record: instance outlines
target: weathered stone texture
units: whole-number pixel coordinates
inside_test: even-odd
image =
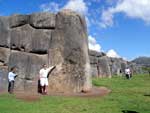
[[[54,29],[55,28],[56,20],[56,14],[45,12],[43,13],[35,13],[31,15],[30,14],[30,19],[29,24],[33,27],[37,28],[38,29]]]
[[[8,73],[8,67],[6,66],[0,66],[0,92],[7,91],[8,83],[7,75]]]
[[[108,57],[104,56],[100,58],[99,57],[98,64],[98,76],[101,77],[111,77],[111,71],[109,63],[109,61]]]
[[[0,47],[0,62],[4,64],[8,64],[10,53],[11,52],[10,49],[2,47]]]
[[[63,92],[65,91],[78,92],[82,90],[84,85],[86,81],[86,76],[90,73],[86,73],[85,68],[86,63],[89,63],[88,53],[87,49],[88,50],[86,30],[82,28],[84,27],[83,26],[80,20],[81,19],[80,16],[73,12],[63,12],[65,11],[58,13],[56,19],[56,28],[54,32],[52,32],[52,38],[49,51],[49,61],[50,65],[60,65],[59,69],[58,69],[57,73],[53,73],[53,75],[49,80],[50,85],[50,89],[54,90],[56,89]]]
[[[21,26],[29,23],[29,15],[21,15],[18,14],[10,16],[9,21],[9,26],[10,28],[21,27]]]
[[[9,47],[10,39],[9,25],[8,21],[9,23],[9,17],[0,17],[0,47]]]
[[[47,30],[35,29],[30,26],[31,25],[27,25],[29,24],[23,26],[18,28],[18,27],[11,30],[11,48],[13,49],[22,50],[26,52],[40,53],[44,53],[46,54],[49,47],[50,42],[51,38],[51,30]]]
[[[84,17],[82,17],[78,14],[74,12],[70,11],[62,11],[57,14],[47,13],[49,12],[41,13],[36,13],[29,15],[15,15],[8,17],[0,17],[0,40],[1,38],[0,46],[3,48],[0,48],[0,65],[4,65],[5,62],[9,67],[9,69],[15,65],[18,69],[18,76],[16,79],[15,90],[27,90],[36,89],[37,82],[35,80],[42,65],[46,63],[50,66],[53,65],[57,65],[50,75],[49,80],[49,92],[79,92],[84,89],[88,82],[90,73],[89,72],[90,68],[88,52],[88,46],[86,26]]]
[[[46,64],[49,66],[55,65],[57,67],[50,73],[49,80],[49,92],[79,92],[83,90],[88,91],[91,87],[91,81],[90,76],[103,77],[110,77],[115,74],[117,75],[124,70],[127,65],[131,66],[134,72],[139,68],[132,64],[128,64],[126,60],[111,58],[107,57],[105,53],[101,52],[89,51],[88,46],[87,31],[85,19],[84,17],[72,11],[64,10],[56,14],[48,13],[49,12],[41,13],[36,13],[29,15],[15,15],[8,17],[0,17],[0,83],[1,89],[6,89],[6,80],[8,72],[8,69],[2,69],[2,67],[6,67],[10,69],[11,67],[16,66],[18,69],[18,76],[16,79],[15,90],[21,90],[37,92],[37,77],[42,64]]]
[[[14,51],[12,51],[9,59],[9,66],[11,67],[16,66],[17,68],[18,80],[16,80],[16,86],[18,86],[17,89],[19,89],[19,88],[23,90],[26,86],[27,85],[21,85],[23,84],[27,81],[25,80],[31,80],[32,82],[34,78],[35,79],[37,76],[38,78],[38,73],[42,65],[43,64],[47,64],[48,59],[46,58],[48,58],[47,55],[38,55],[29,53]],[[21,88],[19,87],[22,86]]]

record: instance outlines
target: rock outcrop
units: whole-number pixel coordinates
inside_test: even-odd
[[[84,18],[78,14],[71,11],[65,10],[56,14],[48,13],[37,13],[29,15],[15,15],[8,17],[0,17],[0,66],[0,83],[1,89],[6,89],[5,85],[1,86],[7,77],[8,69],[2,69],[3,65],[9,69],[14,66],[16,66],[18,70],[18,74],[19,76],[16,80],[15,89],[25,91],[32,91],[36,92],[37,88],[37,83],[38,73],[42,65],[42,64],[46,64],[50,66],[57,65],[50,75],[49,80],[49,92],[79,92],[87,88],[91,89],[90,76],[90,65],[88,51],[88,44],[86,26]]]

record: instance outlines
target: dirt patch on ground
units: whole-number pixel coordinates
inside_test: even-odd
[[[60,93],[50,94],[48,95],[55,96],[67,96],[80,97],[86,97],[90,98],[97,97],[101,97],[106,95],[110,93],[112,91],[105,87],[93,87],[90,91],[86,92],[72,93]]]
[[[19,91],[15,91],[14,95],[15,95],[17,99],[21,99],[22,100],[31,102],[35,101],[39,101],[42,96],[58,96],[73,97],[89,97],[87,98],[101,97],[106,95],[110,93],[112,91],[105,87],[94,87],[90,90],[92,91],[89,91],[85,93],[86,92],[74,93],[51,93],[46,95],[42,95],[38,93],[27,92]],[[3,93],[5,92],[1,93],[0,94],[5,94]]]

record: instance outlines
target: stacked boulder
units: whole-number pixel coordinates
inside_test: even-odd
[[[84,18],[78,14],[71,11],[65,10],[55,14],[46,12],[44,13],[37,13],[29,15],[15,15],[8,17],[0,17],[0,81],[0,85],[1,89],[6,89],[7,79],[7,75],[8,71],[11,67],[16,66],[18,71],[18,77],[16,80],[15,89],[23,91],[31,91],[36,92],[37,88],[37,83],[38,73],[43,63],[49,66],[56,65],[56,69],[54,69],[49,78],[49,92],[79,92],[85,88],[89,82],[89,71],[87,71],[90,65],[88,53],[88,46],[86,26]],[[89,84],[89,88],[92,86]],[[1,84],[6,83],[3,85]]]
[[[90,58],[91,70],[92,73],[91,73],[93,77],[107,77],[111,78],[113,74],[114,75],[124,75],[124,71],[126,67],[129,67],[131,70],[133,74],[143,73],[142,72],[141,67],[136,64],[132,62],[129,62],[121,58],[115,58],[107,57],[105,53],[101,52],[97,52],[92,50],[90,50],[89,54]]]

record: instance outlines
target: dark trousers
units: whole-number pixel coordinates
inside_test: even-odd
[[[37,90],[38,88],[38,93],[42,93],[40,82],[40,80],[38,80],[38,86]]]
[[[14,81],[9,81],[8,87],[8,91],[9,93],[13,93],[14,89]]]
[[[126,78],[129,79],[131,78],[130,74],[126,74]]]

